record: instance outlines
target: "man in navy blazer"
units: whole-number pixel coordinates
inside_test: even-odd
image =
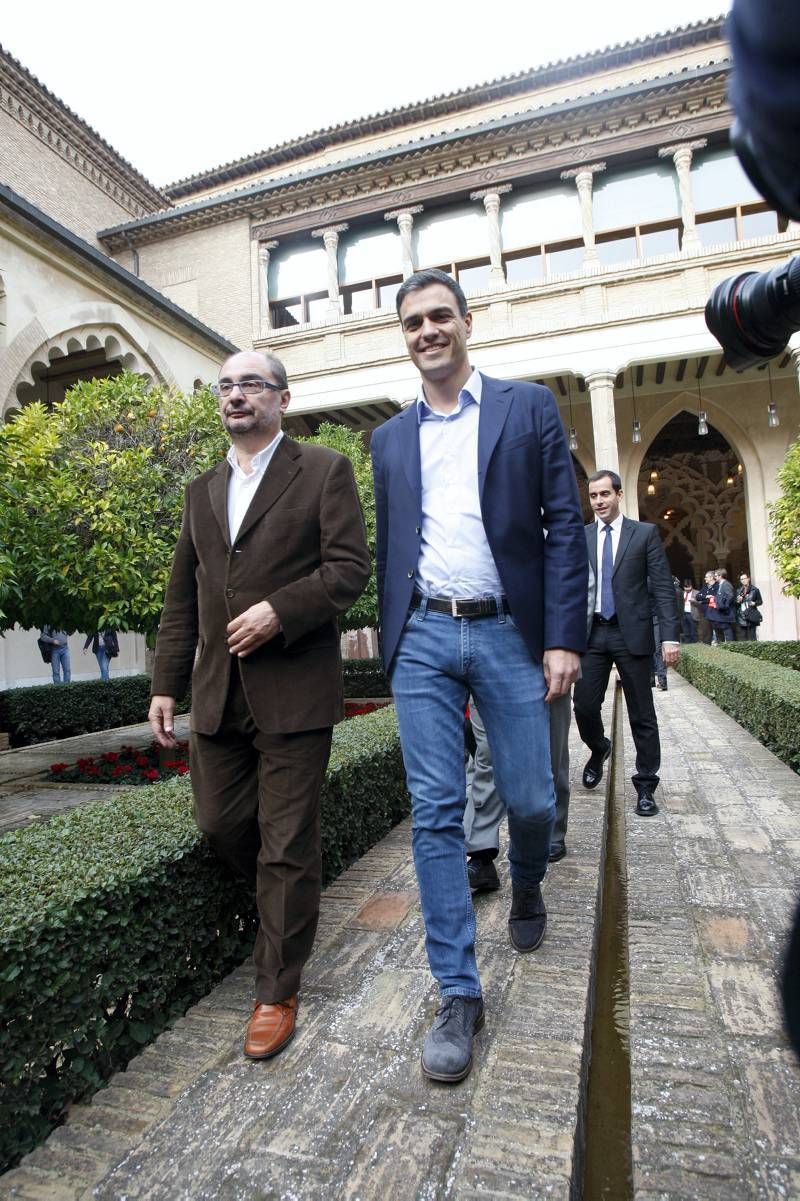
[[[470,366],[467,349],[473,321],[461,288],[448,274],[435,270],[417,272],[402,284],[396,302],[407,349],[423,380],[416,402],[372,433],[377,521],[377,569],[383,657],[395,699],[409,789],[413,800],[413,847],[431,969],[440,987],[441,1004],[423,1050],[422,1069],[429,1078],[450,1082],[465,1078],[471,1068],[473,1037],[485,1021],[474,947],[475,921],[468,882],[462,820],[465,805],[463,715],[470,690],[481,710],[492,751],[498,788],[508,808],[513,899],[509,921],[510,938],[517,951],[534,951],[544,936],[547,917],[539,886],[546,870],[554,812],[546,701],[566,694],[577,675],[586,637],[587,554],[574,472],[555,398],[548,389],[528,383],[508,383],[484,376]]]
[[[574,710],[581,738],[592,752],[583,772],[583,786],[594,789],[600,781],[612,745],[604,733],[601,710],[612,665],[616,665],[622,684],[636,750],[636,769],[632,779],[637,792],[636,812],[641,816],[654,816],[659,811],[653,795],[659,782],[660,746],[657,718],[651,690],[652,658],[655,649],[653,617],[658,619],[664,664],[673,667],[679,656],[679,626],[672,575],[656,526],[624,517],[621,512],[622,487],[619,475],[603,468],[589,478],[589,500],[597,519],[585,527],[592,583],[589,596],[589,645],[582,663],[582,675],[574,690]]]

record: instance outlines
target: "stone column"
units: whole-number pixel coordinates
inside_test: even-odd
[[[258,246],[258,268],[259,286],[258,290],[259,302],[259,329],[260,337],[266,337],[272,328],[270,311],[269,290],[269,269],[270,251],[278,246],[278,241],[274,240],[268,241],[259,239]]]
[[[599,261],[596,249],[592,202],[593,174],[598,173],[606,169],[606,162],[600,162],[589,165],[563,171],[560,176],[561,180],[574,179],[578,192],[581,216],[582,234],[585,248],[584,259],[584,269],[591,270]]]
[[[384,214],[384,221],[396,220],[401,238],[402,272],[404,280],[415,272],[416,268],[413,257],[412,242],[413,219],[415,215],[423,211],[423,205],[418,205],[388,212]]]
[[[701,249],[701,244],[696,230],[695,213],[691,187],[690,169],[694,150],[705,149],[708,139],[699,139],[694,141],[666,146],[658,149],[659,158],[672,157],[678,178],[682,225],[683,225],[682,252],[688,255],[698,253]]]
[[[614,404],[614,390],[615,374],[608,371],[597,371],[586,375],[585,379],[590,395],[595,453],[595,469],[601,471],[604,467],[619,473],[619,465]]]
[[[487,217],[489,238],[490,272],[490,289],[495,290],[502,289],[506,283],[502,260],[502,240],[499,220],[500,204],[500,196],[511,191],[512,185],[508,184],[489,188],[471,193],[469,198],[473,201],[482,200]]]
[[[339,234],[349,228],[347,223],[310,231],[313,238],[322,238],[327,256],[328,294],[328,312],[331,317],[338,317],[341,313],[338,271],[338,246]]]

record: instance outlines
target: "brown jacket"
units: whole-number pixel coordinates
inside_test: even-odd
[[[175,553],[156,649],[151,693],[181,698],[192,681],[191,729],[206,736],[218,732],[232,669],[240,669],[243,687],[257,727],[264,733],[287,733],[330,726],[344,716],[337,617],[355,601],[368,581],[370,566],[365,530],[350,460],[328,448],[298,443],[284,435],[246,513],[234,545],[230,546],[227,509],[229,466],[225,461],[193,481],[187,488],[182,526]],[[230,656],[226,641],[227,623],[258,601],[268,600],[280,618],[282,633],[240,661]]]

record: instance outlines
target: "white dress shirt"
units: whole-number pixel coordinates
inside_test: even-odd
[[[503,595],[502,585],[486,536],[481,513],[478,482],[478,431],[483,380],[475,369],[459,394],[457,408],[445,415],[430,408],[421,389],[416,402],[419,427],[422,495],[421,547],[415,575],[415,585],[424,595],[462,598]]]
[[[227,501],[229,530],[231,546],[235,541],[247,511],[274,453],[283,435],[282,429],[271,442],[251,459],[252,471],[248,474],[242,469],[237,459],[235,446],[231,445],[227,454],[227,460],[231,468],[228,486]]]
[[[600,519],[596,519],[597,535],[597,544],[596,555],[597,567],[595,609],[595,613],[601,613],[601,608],[603,569],[602,559],[605,540],[608,536],[605,531],[606,522]],[[610,523],[612,528],[611,538],[612,544],[612,562],[615,562],[624,515],[620,512],[614,520]]]

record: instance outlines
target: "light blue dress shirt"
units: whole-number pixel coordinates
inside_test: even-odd
[[[457,407],[449,414],[438,413],[430,408],[421,389],[416,403],[419,429],[422,493],[421,547],[415,575],[415,587],[424,595],[461,598],[503,595],[502,585],[486,536],[481,513],[478,480],[478,431],[483,380],[475,369],[459,394]]]

